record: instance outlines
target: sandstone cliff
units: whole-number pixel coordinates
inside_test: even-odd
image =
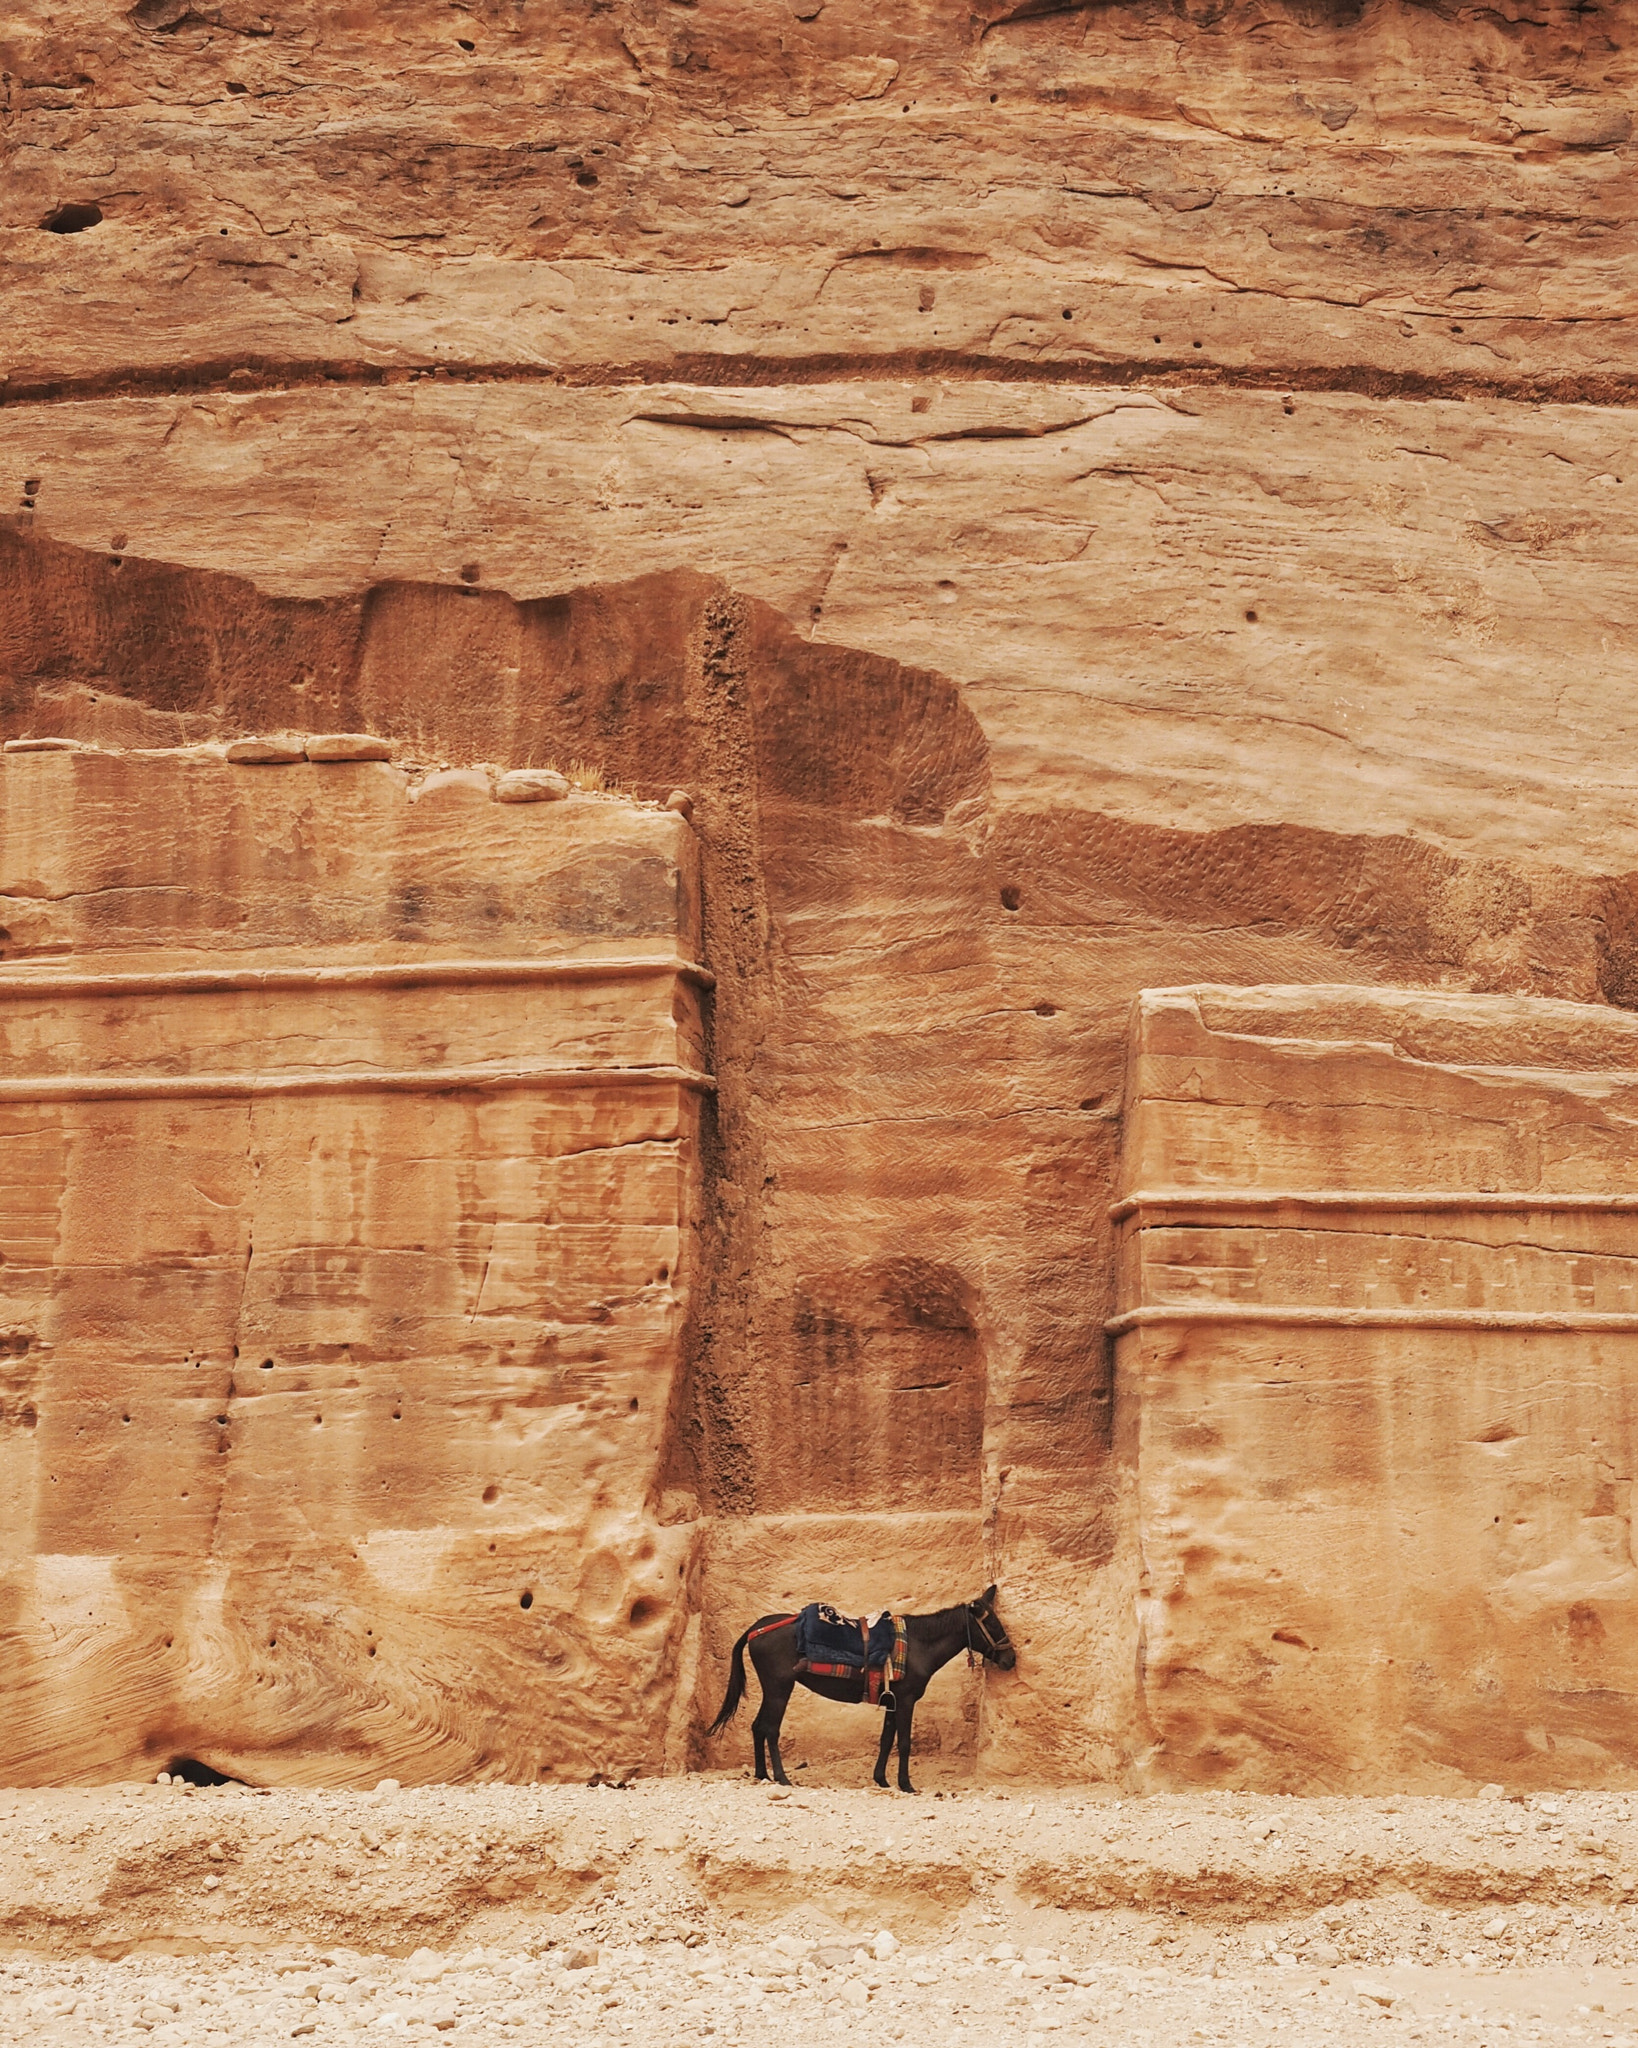
[[[1137,991],[1185,984],[1396,985],[1624,1008],[1638,990],[1631,712],[1631,9],[1347,7],[737,5],[405,6],[366,19],[145,0],[126,14],[25,7],[7,20],[1,435],[13,508],[0,559],[0,715],[7,737],[71,737],[98,751],[8,762],[1,910],[9,977],[100,971],[81,955],[124,944],[119,972],[167,971],[236,930],[270,959],[408,958],[373,881],[398,828],[346,807],[318,833],[332,865],[249,896],[202,825],[185,919],[153,899],[170,829],[244,777],[364,776],[363,767],[232,770],[209,750],[244,732],[366,731],[391,743],[377,779],[585,758],[646,806],[681,784],[695,800],[698,962],[717,983],[698,1028],[707,1093],[696,1176],[621,1225],[700,1231],[655,1383],[676,1382],[630,1507],[688,1591],[645,1650],[604,1641],[642,1591],[581,1611],[564,1554],[555,1594],[626,1690],[568,1708],[560,1758],[620,1769],[682,1756],[730,1640],[756,1611],[809,1594],[933,1604],[997,1577],[1023,1657],[1007,1681],[954,1680],[926,1732],[1002,1773],[1267,1772],[1261,1711],[1214,1693],[1222,1766],[1133,1680],[1154,1564],[1140,1536],[1148,1476],[1121,1409],[1142,1384],[1112,1354],[1128,1017]],[[572,946],[515,871],[490,932],[479,843],[447,854],[471,884],[437,937],[453,960],[618,944],[619,901],[600,894]],[[1539,1770],[1526,1728],[1583,1743],[1551,1767],[1592,1777],[1627,1769],[1621,1747],[1539,1709],[1509,1750],[1368,1758],[1383,1777]],[[262,1738],[179,1722],[162,1679],[127,1662],[129,1765],[173,1742],[251,1763]],[[45,1536],[38,1491],[8,1521],[26,1558],[109,1555],[101,1530]],[[515,1774],[528,1745],[459,1733],[425,1772]],[[286,1774],[360,1773],[315,1716],[282,1739]],[[495,1056],[518,1059],[583,1024],[553,1007],[493,1023]],[[1330,1783],[1358,1748],[1283,1731],[1289,1782]],[[43,1265],[83,1263],[34,1192],[15,1211]],[[50,1738],[8,1767],[44,1779],[111,1769]],[[232,843],[282,845],[305,813],[286,781],[274,813]],[[436,1464],[415,1527],[464,1530]],[[87,1355],[98,1400],[139,1353]],[[619,1034],[654,1022],[607,1013],[611,1065],[643,1058]],[[509,1678],[477,1687],[497,1727],[517,1713]],[[76,876],[101,834],[130,868]],[[35,1076],[55,1023],[18,1048],[14,1073]],[[446,1247],[483,1213],[450,1196]],[[386,1004],[354,1032],[409,1030]]]

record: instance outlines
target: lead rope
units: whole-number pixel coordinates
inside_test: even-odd
[[[971,1641],[971,1634],[972,1614],[970,1606],[964,1607],[967,1666],[970,1672],[975,1666],[974,1652]]]

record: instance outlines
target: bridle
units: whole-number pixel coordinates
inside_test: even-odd
[[[987,1623],[989,1619],[996,1619],[996,1626],[1000,1627],[998,1619],[983,1612],[975,1612],[975,1603],[967,1603],[964,1607],[966,1630],[966,1646],[968,1669],[973,1668],[975,1657],[973,1630],[976,1624],[983,1645],[976,1654],[992,1662],[998,1657],[1001,1648],[1007,1646],[1007,1639],[1003,1628],[1000,1640],[991,1634]]]

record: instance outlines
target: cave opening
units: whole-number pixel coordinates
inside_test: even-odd
[[[247,1782],[221,1772],[193,1757],[182,1756],[171,1759],[166,1768],[172,1781],[203,1788],[216,1787]]]

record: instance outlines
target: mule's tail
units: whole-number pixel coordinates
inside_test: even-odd
[[[748,1628],[733,1646],[729,1684],[721,1707],[707,1733],[714,1736],[727,1726],[740,1707],[746,1689],[745,1650],[752,1631]]]

